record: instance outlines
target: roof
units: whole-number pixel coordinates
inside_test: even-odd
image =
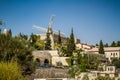
[[[104,47],[104,51],[120,51],[120,47]],[[100,49],[96,47],[94,48],[93,48],[87,51],[94,52],[98,52],[99,50]]]
[[[86,43],[78,43],[75,45],[85,45],[91,47],[93,46]]]

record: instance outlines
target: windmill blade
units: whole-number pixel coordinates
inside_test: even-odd
[[[33,25],[33,29],[34,28],[41,31],[46,32],[47,30],[48,29],[35,25]]]
[[[59,34],[59,32],[57,30],[53,30],[53,31],[55,34]],[[65,33],[61,32],[60,33],[60,35],[64,37],[65,37]]]

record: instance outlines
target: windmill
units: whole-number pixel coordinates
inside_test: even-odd
[[[48,29],[38,26],[35,25],[32,27],[38,30],[42,31],[46,33],[48,32],[50,35],[49,36],[51,40],[51,48],[54,49],[54,37],[53,33],[54,35],[52,28],[54,18],[53,14],[50,19],[50,21],[48,25]],[[45,36],[46,38],[46,35]]]
[[[54,20],[54,15],[52,15],[50,19],[50,21],[48,25],[48,29],[40,26],[34,25],[32,26],[33,28],[46,33],[48,31],[50,33],[58,35],[59,33],[57,30],[53,30],[52,28]],[[65,33],[61,32],[61,34],[60,35],[64,37],[65,37]]]

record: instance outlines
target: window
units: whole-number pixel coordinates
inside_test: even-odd
[[[111,55],[112,57],[112,52]]]
[[[113,55],[115,58],[115,53]]]
[[[106,77],[109,77],[109,74],[105,74]]]
[[[110,67],[110,71],[113,71],[113,69],[114,68]]]

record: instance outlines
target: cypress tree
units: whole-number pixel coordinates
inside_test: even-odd
[[[59,29],[58,40],[58,44],[61,44],[61,38],[60,31]]]
[[[11,28],[8,32],[8,34],[11,38],[12,37],[12,33]]]
[[[99,52],[100,54],[104,54],[104,48],[102,40],[100,40],[99,47]]]
[[[68,41],[67,48],[67,56],[72,56],[73,51],[76,49],[74,38],[73,28],[72,28],[70,37]]]
[[[46,36],[47,36],[45,42],[46,40],[45,45],[45,50],[51,50],[51,42],[50,35],[47,31]]]
[[[104,46],[104,47],[108,47],[108,43],[107,42]]]
[[[0,35],[1,33],[1,28],[0,30]]]

